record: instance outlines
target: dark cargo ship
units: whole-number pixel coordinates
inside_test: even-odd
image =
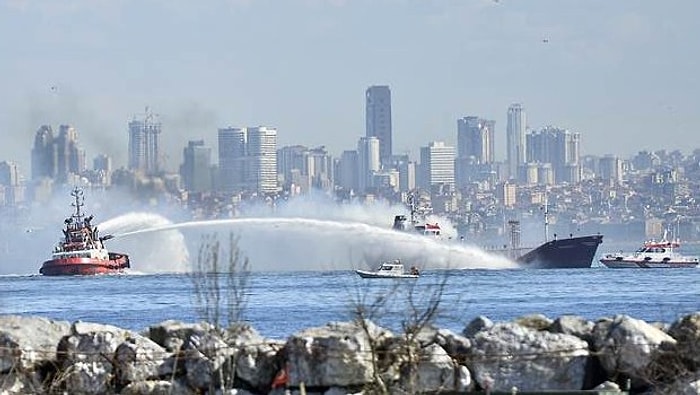
[[[555,268],[590,268],[599,246],[602,242],[604,237],[600,234],[574,237],[571,235],[567,238],[555,238],[548,241],[548,213],[545,202],[544,218],[545,236],[545,242],[534,248],[520,248],[520,234],[519,221],[508,221],[511,228],[511,245],[502,249],[487,249],[488,252],[504,255],[524,268],[550,269]],[[410,219],[405,215],[395,215],[393,229],[403,231],[410,230],[436,237],[440,237],[440,229],[438,224],[419,224],[415,217],[416,213],[415,202],[409,196]]]

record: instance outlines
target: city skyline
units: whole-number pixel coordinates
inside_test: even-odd
[[[698,2],[680,1],[670,6],[651,1],[638,2],[634,10],[622,3],[599,1],[537,1],[527,2],[474,0],[460,3],[402,2],[293,1],[282,3],[259,1],[212,2],[201,6],[178,1],[143,4],[133,2],[103,3],[75,0],[69,5],[30,1],[0,1],[0,47],[5,53],[0,72],[4,89],[0,93],[0,131],[14,138],[0,150],[1,158],[19,163],[25,175],[29,173],[29,154],[26,149],[40,125],[70,124],[78,130],[89,157],[116,148],[115,165],[126,163],[127,120],[147,104],[162,116],[164,152],[170,157],[166,167],[176,170],[182,148],[190,139],[203,139],[212,146],[218,129],[230,125],[271,125],[279,130],[279,145],[327,146],[334,157],[353,147],[365,131],[363,92],[371,85],[388,85],[392,91],[393,152],[418,157],[418,148],[434,140],[456,145],[455,120],[474,114],[496,121],[496,160],[505,161],[506,107],[519,102],[527,109],[528,126],[537,129],[552,125],[582,134],[582,154],[630,156],[639,151],[700,146],[696,125],[700,124],[697,68],[700,38],[692,17],[700,10]]]

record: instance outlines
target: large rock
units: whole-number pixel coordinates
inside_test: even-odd
[[[400,387],[404,389],[409,393],[419,393],[447,391],[453,391],[464,392],[472,389],[471,375],[466,367],[458,365],[447,353],[443,348],[436,344],[433,344],[421,349],[415,370],[409,370],[409,374],[402,374],[400,382]]]
[[[530,329],[514,323],[499,323],[475,333],[471,339],[470,360],[468,365],[481,387],[501,391],[510,391],[514,386],[523,391],[534,391],[551,389],[572,390],[582,390],[586,364],[589,356],[588,343],[574,336]]]
[[[235,350],[235,370],[237,378],[245,382],[253,388],[262,393],[269,391],[271,383],[277,373],[283,367],[284,362],[279,354],[284,346],[285,342],[263,338],[251,325],[239,325],[228,331],[224,341]]]
[[[113,358],[117,347],[128,339],[140,337],[137,333],[113,326],[77,321],[71,327],[70,334],[63,337],[59,342],[57,347],[58,355],[58,362],[63,371],[58,377],[57,383],[65,388],[70,389],[71,393],[80,394],[106,393],[111,390],[114,373]]]
[[[468,323],[466,327],[463,329],[462,334],[467,338],[471,338],[480,331],[490,329],[494,324],[492,320],[485,316],[478,316]]]
[[[676,348],[679,356],[689,361],[691,371],[700,370],[700,311],[683,317],[678,320],[671,325],[668,331],[669,335],[674,338],[677,342]]]
[[[132,383],[123,388],[119,395],[195,395],[196,393],[188,388],[187,386],[176,381],[164,380],[150,380],[148,381],[141,381]]]
[[[234,381],[234,373],[230,367],[234,352],[233,348],[226,344],[219,334],[214,331],[200,335],[191,335],[182,347],[182,354],[185,360],[185,365],[187,382],[191,387],[204,390],[214,387],[218,387],[231,388]]]
[[[0,374],[0,394],[4,395],[15,394],[40,394],[45,392],[42,385],[42,381],[37,372],[12,372],[8,374]]]
[[[663,368],[659,358],[662,354],[661,349],[662,345],[672,348],[676,344],[676,340],[656,327],[641,320],[624,315],[619,315],[609,319],[598,320],[592,333],[594,350],[603,368],[610,377],[625,377],[631,379],[632,388],[641,388],[652,384],[655,379],[653,372],[658,368]]]
[[[372,355],[373,351],[370,346],[370,340],[368,336],[358,323],[352,322],[332,322],[323,327],[309,328],[290,336],[285,346],[285,350],[289,365],[289,386],[298,387],[302,382],[307,387],[340,387],[361,386],[372,382],[374,371],[372,363]],[[389,332],[376,326],[368,321],[364,321],[368,323],[369,335],[377,341],[384,337],[391,336]]]
[[[56,321],[38,317],[31,317],[11,315],[0,316],[0,373],[6,373],[13,369],[29,370],[42,363],[56,360],[56,346],[61,339],[70,332],[70,323],[66,321]]]
[[[115,352],[113,362],[117,381],[120,386],[135,382],[172,376],[173,371],[173,367],[170,363],[166,363],[171,355],[162,347],[151,340],[141,336],[128,338],[118,346]]]
[[[549,327],[548,330],[554,333],[561,333],[576,336],[590,343],[592,339],[591,335],[594,327],[594,323],[579,316],[571,315],[564,315],[555,319]]]
[[[169,351],[175,352],[179,350],[190,337],[194,335],[199,336],[212,332],[215,327],[205,322],[193,324],[174,320],[167,320],[149,327],[148,332],[148,337],[155,342]]]
[[[513,322],[524,327],[536,330],[546,330],[553,324],[553,320],[545,316],[544,314],[537,313],[523,316],[516,318]]]

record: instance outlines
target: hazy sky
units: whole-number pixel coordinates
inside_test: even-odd
[[[364,90],[375,83],[391,85],[395,152],[418,156],[418,148],[433,140],[456,141],[456,119],[470,114],[496,120],[497,159],[504,158],[507,105],[520,101],[527,111],[529,127],[538,128],[550,124],[582,133],[582,154],[614,153],[627,156],[642,150],[700,148],[700,22],[700,1],[521,0],[385,0],[213,0],[197,1],[163,0],[0,0],[0,132],[5,138],[0,146],[0,160],[16,160],[29,175],[29,154],[35,132],[41,124],[74,124],[90,159],[101,152],[113,155],[117,165],[125,165],[128,120],[149,105],[165,125],[162,136],[170,169],[180,163],[187,140],[202,138],[215,150],[217,127],[264,125],[278,127],[278,145],[326,145],[333,155],[354,147],[364,133]]]

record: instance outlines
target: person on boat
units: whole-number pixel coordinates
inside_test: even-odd
[[[416,266],[412,266],[410,270],[410,273],[413,275],[419,275],[419,271],[417,267]]]

